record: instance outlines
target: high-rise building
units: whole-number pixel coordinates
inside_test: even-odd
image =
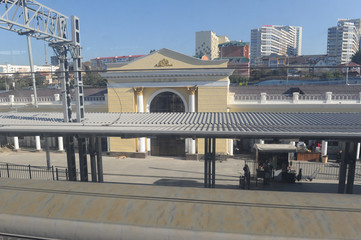
[[[336,59],[337,64],[342,64],[350,62],[352,57],[359,49],[360,44],[361,24],[361,19],[339,19],[337,25],[328,29],[327,54],[331,56],[335,56],[335,61]]]
[[[199,57],[206,56],[211,60],[212,60],[219,57],[219,52],[218,45],[225,42],[229,42],[229,38],[226,36],[217,36],[214,32],[210,31],[201,31],[196,33],[195,56]]]
[[[302,27],[294,26],[268,25],[264,25],[260,28],[254,29],[251,30],[251,50],[250,54],[251,64],[255,65],[259,64],[262,57],[264,56],[268,56],[273,53],[278,55],[297,56],[301,55],[302,45]]]
[[[250,44],[249,42],[237,41],[232,41],[228,42],[222,43],[218,45],[220,54],[219,58],[227,58],[242,57],[249,58]]]

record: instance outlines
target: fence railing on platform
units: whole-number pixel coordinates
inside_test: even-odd
[[[295,170],[297,175],[299,173],[299,169],[302,168],[302,174],[303,178],[307,178],[329,180],[339,180],[339,171],[340,163],[324,163],[316,162],[296,161],[292,161],[292,165],[291,168]],[[246,159],[242,168],[246,164],[248,165],[251,173],[251,176],[254,177],[256,173],[257,165],[255,161],[251,159]],[[355,172],[355,180],[361,180],[361,165],[356,165]]]
[[[50,180],[69,180],[68,176],[68,172],[67,168],[61,167],[56,167],[52,166],[49,168],[42,166],[38,166],[24,165],[4,163],[0,163],[0,178],[24,179]]]

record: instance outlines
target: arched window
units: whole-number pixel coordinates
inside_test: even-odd
[[[185,112],[185,107],[183,102],[181,98],[176,94],[172,92],[163,92],[159,94],[152,100],[152,101],[150,105],[150,112]]]

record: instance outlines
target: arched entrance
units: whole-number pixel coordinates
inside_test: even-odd
[[[185,140],[181,139],[171,136],[159,137],[159,136],[151,140],[151,155],[156,156],[185,156]],[[185,112],[186,107],[183,99],[179,95],[172,91],[163,91],[156,95],[151,101],[149,107],[149,112]]]

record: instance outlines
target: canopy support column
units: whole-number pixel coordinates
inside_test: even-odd
[[[348,163],[349,164],[348,171],[347,182],[346,189],[346,193],[351,194],[353,193],[354,182],[355,174],[356,161],[357,153],[357,142],[352,142],[351,144],[352,148],[350,148]]]
[[[76,181],[76,169],[75,156],[74,141],[74,137],[72,136],[66,136],[65,138],[65,142],[67,155],[67,159],[68,175],[68,180],[72,181]]]
[[[96,140],[94,136],[93,136],[89,138],[89,150],[90,158],[91,174],[92,182],[97,182],[96,163],[96,149],[95,144]]]
[[[78,141],[79,159],[80,179],[83,182],[87,182],[88,180],[88,174],[87,157],[86,138],[80,137],[78,137]]]
[[[96,144],[96,152],[97,160],[98,178],[98,182],[103,182],[103,171],[102,154],[102,150],[101,137],[97,137]]]
[[[204,140],[205,144],[204,161],[204,187],[207,188],[215,188],[215,170],[216,172],[215,163],[215,159],[216,139],[214,138],[205,138]]]

